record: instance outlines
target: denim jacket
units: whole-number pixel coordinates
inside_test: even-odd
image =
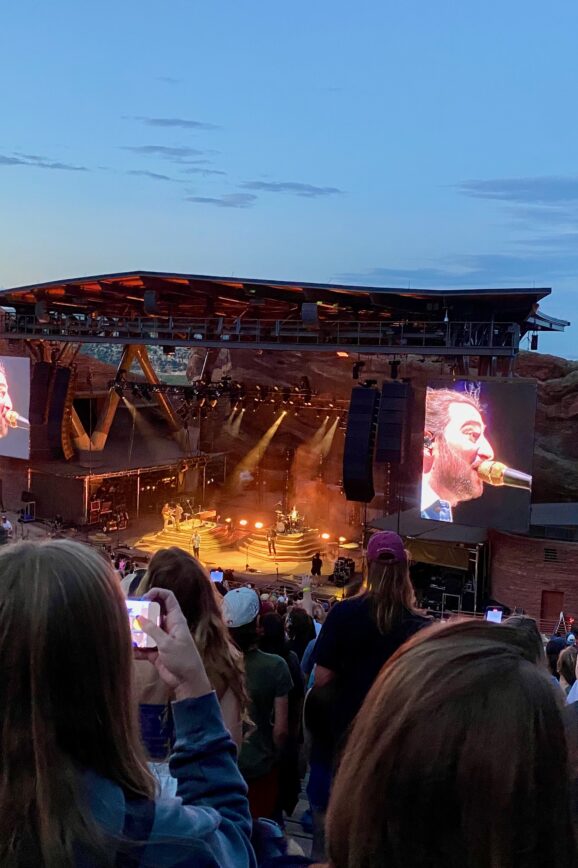
[[[172,703],[172,711],[176,737],[170,760],[171,773],[177,780],[177,797],[173,799],[142,800],[128,799],[118,785],[89,771],[85,775],[86,792],[94,819],[111,841],[111,851],[124,838],[125,846],[118,853],[115,865],[136,868],[234,868],[255,868],[256,860],[250,841],[252,824],[246,795],[247,789],[236,763],[236,748],[224,726],[217,697],[213,693],[196,699],[189,699]],[[79,868],[88,868],[92,863],[81,858],[78,862]],[[126,840],[135,842],[127,854]]]

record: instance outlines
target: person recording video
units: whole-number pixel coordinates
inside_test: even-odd
[[[494,451],[488,439],[482,408],[477,391],[459,392],[448,388],[434,389],[427,387],[426,400],[421,498],[421,518],[453,522],[453,508],[462,502],[479,498],[484,492],[484,483],[477,470],[484,461],[493,461]]]
[[[0,438],[7,436],[9,428],[16,428],[18,419],[18,415],[13,409],[12,401],[8,391],[8,385],[5,370],[0,365]]]

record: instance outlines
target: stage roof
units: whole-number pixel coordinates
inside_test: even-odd
[[[537,314],[539,302],[551,293],[550,288],[411,289],[266,280],[142,271],[59,280],[0,290],[0,305],[14,308],[21,314],[31,313],[38,302],[44,302],[47,312],[90,314],[115,317],[248,317],[268,319],[301,319],[303,303],[315,304],[319,320],[357,319],[361,320],[418,318],[422,320],[441,320],[446,314],[453,320],[488,320],[516,322],[525,330],[562,330],[567,323]]]

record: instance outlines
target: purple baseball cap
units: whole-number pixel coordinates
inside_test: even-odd
[[[367,559],[370,562],[380,559],[392,563],[406,563],[407,557],[403,540],[399,535],[391,531],[383,531],[373,534],[369,540],[366,553]]]

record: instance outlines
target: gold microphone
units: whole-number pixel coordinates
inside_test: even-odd
[[[517,470],[507,467],[503,462],[486,460],[481,463],[476,469],[479,476],[484,482],[493,486],[506,486],[524,489],[530,491],[532,486],[532,476]]]

